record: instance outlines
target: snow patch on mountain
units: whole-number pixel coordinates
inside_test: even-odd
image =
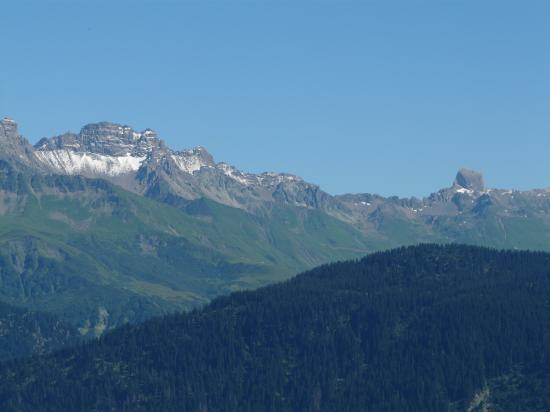
[[[253,175],[245,174],[240,171],[233,166],[229,165],[225,163],[219,163],[217,166],[225,175],[238,182],[243,185],[247,186],[258,181],[257,176]]]
[[[187,154],[173,154],[170,156],[180,170],[190,174],[192,174],[197,171],[198,171],[203,167],[210,166],[206,162],[202,161],[202,159],[198,156],[191,155]]]
[[[458,186],[455,186],[454,188],[455,192],[465,194],[473,194],[474,192],[474,190],[469,189]]]
[[[145,157],[138,157],[129,155],[119,156],[111,156],[85,152],[77,152],[62,149],[60,150],[38,150],[35,152],[38,159],[46,166],[58,172],[70,175],[83,174],[88,174],[110,176],[115,176],[135,172],[138,170]]]

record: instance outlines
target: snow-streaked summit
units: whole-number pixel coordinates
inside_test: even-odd
[[[105,122],[85,125],[78,134],[68,133],[47,139],[40,140],[35,146],[39,160],[55,171],[66,174],[77,174],[105,176],[115,176],[137,172],[148,158],[159,159],[158,153],[171,157],[179,170],[191,174],[197,171],[202,167],[213,165],[213,160],[206,150],[200,147],[194,149],[177,152],[166,147],[164,143],[152,129],[146,129],[140,132],[134,130],[128,126]]]
[[[202,167],[216,167],[212,157],[205,148],[199,146],[193,149],[183,150],[184,151],[171,152],[170,156],[180,170],[187,173],[192,174],[195,172],[200,171]]]
[[[43,138],[35,146],[38,161],[53,172],[72,175],[79,174],[94,177],[113,177],[137,173],[140,168],[149,166],[155,168],[168,161],[177,171],[190,175],[198,174],[203,169],[214,169],[236,183],[243,186],[260,185],[274,186],[280,183],[300,182],[300,178],[292,175],[273,173],[252,174],[243,172],[226,163],[216,163],[208,151],[203,146],[178,151],[168,148],[151,128],[138,132],[128,126],[109,122],[87,124],[77,133],[68,133],[50,138]]]

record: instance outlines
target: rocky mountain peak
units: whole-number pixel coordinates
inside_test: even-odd
[[[123,156],[128,155],[142,157],[146,156],[152,149],[161,147],[162,143],[158,138],[157,134],[152,129],[147,129],[142,132],[137,132],[128,126],[107,122],[89,124],[83,127],[80,132],[80,139],[86,151],[101,154],[113,156]]]
[[[483,191],[485,187],[484,180],[482,174],[476,171],[469,169],[465,168],[461,168],[457,173],[454,183],[454,186],[458,186],[465,189],[477,191]]]
[[[198,159],[202,164],[210,166],[214,166],[215,162],[213,157],[207,150],[207,149],[201,146],[194,147],[196,148],[181,151],[173,153],[177,156],[193,157]]]
[[[163,143],[152,129],[146,129],[141,132],[137,132],[129,126],[108,122],[86,124],[81,130],[79,134],[69,133],[47,139],[40,140],[34,147],[39,150],[67,150],[77,152],[84,152],[110,156],[123,156],[144,157],[154,149],[163,148]]]
[[[19,164],[19,165],[39,167],[34,156],[33,149],[26,139],[19,135],[17,123],[12,118],[4,117],[0,122],[0,158],[14,164]]]
[[[123,136],[127,138],[132,137],[133,129],[128,126],[123,125],[110,122],[99,122],[97,123],[93,123],[87,124],[82,127],[80,131],[80,135],[84,138],[92,139],[109,140],[114,138]]]
[[[18,131],[17,124],[13,119],[6,117],[4,117],[0,122],[0,136],[8,138],[8,137],[12,138],[16,138],[18,135]]]

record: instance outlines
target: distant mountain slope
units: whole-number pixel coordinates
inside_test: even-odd
[[[0,370],[0,409],[7,411],[112,410],[155,411],[448,411],[499,410],[543,411],[550,403],[550,321],[548,314],[550,290],[550,253],[504,252],[475,247],[422,245],[371,255],[359,261],[322,266],[279,285],[216,299],[204,309],[122,328],[86,346],[48,356],[4,365]]]
[[[27,357],[33,355],[45,354],[61,347],[77,343],[80,336],[75,328],[61,321],[56,317],[46,313],[34,312],[4,304],[0,302],[0,361],[21,357]]]
[[[100,335],[105,329],[127,322],[140,321],[155,315],[185,309],[208,302],[213,297],[238,289],[256,287],[291,275],[296,272],[323,262],[359,255],[369,249],[364,235],[350,226],[315,210],[289,210],[283,206],[272,209],[271,216],[277,217],[275,222],[266,216],[254,215],[204,199],[189,202],[179,209],[126,191],[104,180],[40,173],[17,167],[10,161],[0,160],[0,300],[34,309],[49,311],[78,326],[82,334]]]

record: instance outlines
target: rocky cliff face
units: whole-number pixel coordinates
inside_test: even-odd
[[[232,166],[225,163],[217,163],[203,146],[188,150],[176,151],[168,148],[151,128],[139,133],[127,126],[107,122],[85,125],[78,134],[70,133],[40,140],[35,146],[36,156],[43,166],[58,173],[74,175],[78,174],[90,177],[106,178],[131,190],[155,198],[177,197],[183,201],[206,197],[227,205],[252,211],[264,208],[266,203],[277,202],[297,206],[317,208],[330,197],[316,186],[303,181],[299,177],[287,174],[272,173],[252,174],[243,172]]]
[[[469,169],[463,168],[458,171],[455,179],[454,186],[458,186],[465,189],[469,190],[478,191],[484,191],[485,187],[483,176],[479,173]]]
[[[45,138],[38,142],[35,147],[39,150],[69,150],[75,152],[82,152],[91,153],[108,156],[127,156],[144,157],[148,154],[155,148],[159,148],[163,146],[161,141],[157,137],[156,133],[148,128],[142,132],[137,132],[129,127],[107,122],[84,125],[79,134],[68,133],[49,139]]]
[[[24,167],[31,167],[38,170],[42,170],[42,164],[37,159],[33,148],[26,139],[19,135],[17,125],[15,121],[6,117],[0,120],[0,158],[10,162],[15,166]]]
[[[78,134],[68,133],[48,139],[44,138],[35,145],[36,155],[42,163],[53,171],[64,174],[80,174],[89,177],[114,177],[135,173],[149,154],[156,150],[162,150],[164,146],[163,142],[157,138],[156,133],[149,129],[139,133],[129,127],[107,122],[85,125]]]

